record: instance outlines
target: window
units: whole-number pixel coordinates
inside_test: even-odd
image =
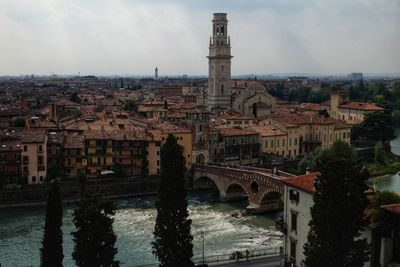
[[[36,182],[36,176],[32,176],[32,182]]]
[[[295,138],[294,141],[294,145],[297,145],[297,138]]]
[[[157,151],[157,155],[160,155],[160,151]]]
[[[272,139],[271,142],[271,147],[274,147],[274,144]]]
[[[291,211],[291,231],[297,232],[297,212]]]
[[[42,152],[43,150],[42,145],[39,145],[39,152]]]
[[[160,161],[158,159],[157,161],[157,166],[161,165],[160,164]]]
[[[294,260],[296,259],[296,243],[297,243],[296,241],[291,239],[290,242],[290,258]]]
[[[27,146],[25,144],[23,148],[24,150],[25,153],[27,150]]]
[[[283,138],[282,143],[283,148],[285,145],[285,140]]]
[[[280,142],[279,138],[277,141],[277,145],[275,146],[279,147],[280,143]]]
[[[224,92],[224,86],[225,85],[221,84],[221,93],[223,96]]]
[[[346,137],[346,133],[343,133],[343,139],[347,138]]]
[[[289,146],[293,145],[292,144],[292,139],[290,137],[289,142]]]
[[[265,141],[265,148],[269,147],[268,146],[268,141]]]

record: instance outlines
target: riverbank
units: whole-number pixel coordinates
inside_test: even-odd
[[[100,195],[101,197],[114,199],[145,196],[155,194],[158,190],[158,179],[128,179],[124,180],[118,179],[112,179],[90,180],[85,184],[85,192],[86,192],[92,195]],[[33,207],[46,205],[46,199],[48,188],[48,184],[38,184],[36,185],[26,185],[20,188],[4,189],[4,188],[0,190],[0,208],[25,207]],[[66,181],[60,183],[60,192],[64,203],[75,203],[80,199],[81,191],[81,184],[76,181]]]

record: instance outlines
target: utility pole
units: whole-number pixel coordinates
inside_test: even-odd
[[[201,231],[200,235],[201,233],[202,243],[202,260],[203,264],[205,264],[205,260],[204,247],[205,243],[204,242],[204,232],[202,231]]]

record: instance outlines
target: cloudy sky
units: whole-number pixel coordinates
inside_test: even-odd
[[[212,0],[0,0],[0,75],[11,74],[48,74],[52,72],[59,74],[110,74],[149,75],[153,73],[154,67],[158,66],[161,75],[183,74],[196,75],[207,75],[207,62],[208,44],[211,28],[212,12],[227,12],[228,16],[232,50],[232,74],[263,74],[296,72],[305,73],[336,74],[354,72],[387,73],[400,72],[400,0]]]

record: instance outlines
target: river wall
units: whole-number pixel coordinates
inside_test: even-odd
[[[103,179],[89,180],[85,186],[85,192],[103,197],[108,197],[112,198],[134,196],[146,194],[151,194],[157,192],[159,183],[157,178],[146,179],[142,179]],[[20,188],[4,189],[4,188],[0,190],[0,208],[23,206],[34,206],[43,205],[46,199],[48,188],[48,184],[38,184],[36,185],[26,185]],[[60,187],[61,196],[64,202],[74,202],[80,198],[81,186],[79,182],[75,181],[70,181],[66,182],[61,182]]]

